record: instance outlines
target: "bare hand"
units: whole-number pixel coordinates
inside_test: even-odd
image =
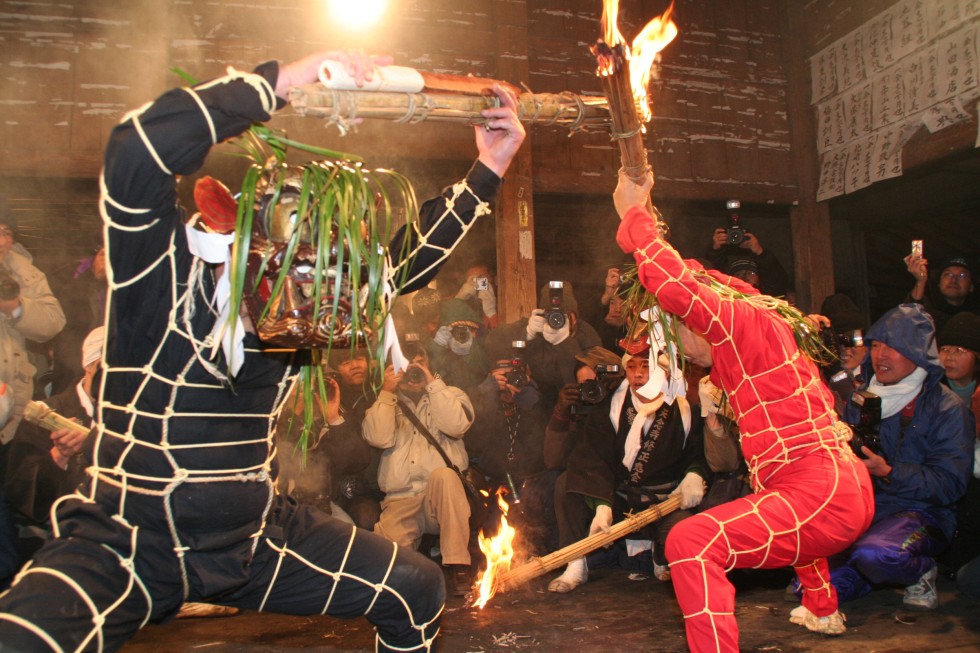
[[[326,377],[324,381],[326,388],[326,402],[322,409],[324,418],[328,424],[333,424],[340,421],[340,388],[336,381],[331,377]]]
[[[712,240],[712,250],[718,250],[727,245],[728,237],[726,228],[717,228],[714,232]]]
[[[745,232],[744,239],[740,245],[741,248],[748,249],[757,255],[762,255],[763,249],[757,238],[750,232]]]
[[[916,282],[924,284],[928,277],[928,272],[927,259],[920,257],[914,257],[910,254],[903,258],[908,271],[912,276],[916,278]]]
[[[511,162],[518,151],[526,136],[525,128],[517,116],[517,99],[511,91],[495,83],[491,89],[500,98],[501,106],[482,110],[481,114],[486,120],[485,126],[478,125],[474,126],[475,138],[479,153],[479,160],[500,177],[503,177]]]
[[[630,209],[636,206],[645,206],[647,202],[654,183],[652,172],[647,172],[642,183],[638,184],[631,180],[629,176],[622,170],[620,170],[618,183],[613,195],[614,205],[621,220]]]
[[[404,372],[395,372],[393,364],[388,364],[385,369],[384,374],[384,379],[382,385],[382,390],[392,393],[396,392],[399,384],[404,375]]]
[[[73,429],[67,428],[63,428],[53,431],[50,435],[51,440],[54,447],[65,460],[69,459],[80,450],[88,433],[79,432]],[[77,423],[77,420],[72,420]]]
[[[614,289],[618,287],[620,283],[620,269],[617,267],[612,267],[607,270],[605,282],[606,288],[612,288]]]
[[[832,324],[828,317],[818,314],[808,314],[805,318],[814,328],[815,331],[819,331],[825,328],[831,328]]]
[[[877,477],[884,477],[891,473],[892,468],[883,457],[875,453],[865,446],[862,446],[861,451],[867,458],[861,459],[867,468],[870,475]]]

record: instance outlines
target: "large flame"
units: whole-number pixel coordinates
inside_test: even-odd
[[[630,84],[641,123],[647,123],[652,117],[652,111],[649,104],[647,90],[650,79],[651,69],[658,53],[664,49],[678,34],[678,28],[671,18],[674,7],[673,1],[662,15],[651,20],[638,34],[630,48],[625,47],[625,40],[619,30],[617,23],[619,0],[603,0],[603,13],[601,21],[604,40],[611,47],[623,44],[626,58],[630,61]],[[601,71],[606,75],[614,71]]]
[[[498,504],[502,512],[498,533],[491,538],[484,536],[482,529],[478,535],[479,545],[487,561],[487,567],[478,581],[479,596],[473,604],[481,610],[495,594],[497,589],[497,580],[500,575],[509,571],[514,555],[513,542],[517,531],[507,522],[508,505],[503,496],[503,492],[498,491]]]

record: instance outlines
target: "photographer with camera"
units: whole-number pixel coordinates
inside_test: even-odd
[[[471,266],[464,272],[464,280],[454,298],[465,301],[472,308],[479,311],[483,315],[482,323],[488,330],[498,327],[497,301],[494,286],[494,282],[489,269],[486,265],[479,264]]]
[[[485,476],[491,488],[506,487],[509,493],[506,498],[511,507],[509,518],[512,523],[519,520],[518,532],[524,549],[538,556],[556,549],[558,539],[554,505],[554,489],[557,472],[548,469],[544,462],[545,427],[549,413],[549,405],[541,396],[533,374],[522,359],[521,341],[512,343],[511,351],[496,351],[496,364],[473,394],[476,421],[465,441],[473,462]]]
[[[836,361],[828,365],[821,366],[821,374],[834,395],[835,409],[838,414],[843,417],[845,404],[853,391],[865,384],[866,380],[862,374],[861,364],[867,356],[868,348],[864,341],[864,335],[867,330],[867,323],[854,301],[844,294],[836,294],[827,297],[822,303],[820,314],[829,320],[831,326],[822,328],[819,335],[825,347],[837,357]]]
[[[941,382],[944,374],[937,351],[933,321],[920,304],[904,304],[889,311],[871,327],[865,337],[870,344],[870,360],[863,362],[864,373],[870,380],[865,389],[880,400],[881,419],[880,428],[881,451],[877,454],[865,445],[862,460],[875,484],[875,515],[871,526],[850,548],[845,565],[832,570],[831,578],[841,601],[857,598],[871,591],[873,585],[905,586],[904,606],[911,609],[932,610],[938,606],[936,557],[949,545],[956,525],[955,503],[965,493],[973,464],[974,421],[964,403]],[[848,422],[861,422],[861,406],[853,400],[846,406]]]
[[[36,368],[29,359],[27,341],[43,343],[53,339],[64,327],[66,322],[62,307],[51,291],[45,274],[32,264],[33,257],[17,240],[17,224],[4,199],[0,197],[0,375],[13,393],[14,403],[13,414],[0,431],[0,444],[5,444],[11,440],[22,418],[24,407],[33,399]]]
[[[623,377],[621,355],[602,347],[593,347],[576,356],[576,382],[566,385],[561,390],[545,431],[544,459],[548,469],[565,470],[568,456],[581,439],[581,426],[586,415],[622,382]],[[565,482],[559,476],[559,483]]]
[[[357,522],[339,502],[353,497],[350,479],[357,478],[372,465],[373,449],[361,438],[361,422],[366,407],[361,400],[359,409],[354,408],[364,396],[362,387],[368,368],[365,352],[358,350],[353,355],[349,348],[332,350],[323,360],[326,403],[315,394],[316,404],[309,442],[305,451],[295,444],[303,424],[304,402],[295,396],[303,391],[299,385],[295,387],[276,423],[276,435],[281,453],[279,482],[280,492],[293,496],[302,503],[313,505],[336,518],[363,528],[365,524]]]
[[[566,546],[591,534],[609,528],[617,516],[640,511],[673,495],[681,496],[681,507],[626,539],[626,568],[652,572],[660,582],[671,580],[665,550],[667,535],[675,525],[691,515],[704,496],[706,472],[703,449],[703,425],[699,414],[692,411],[684,396],[675,396],[673,402],[667,402],[664,389],[653,399],[641,395],[651,378],[648,340],[643,335],[627,344],[622,359],[625,379],[587,414],[582,425],[582,440],[569,455],[565,480],[555,493],[561,546]],[[552,580],[548,587],[549,592],[568,593],[588,580],[589,562],[583,557],[569,563],[562,575]],[[652,569],[645,569],[640,556],[652,549]],[[660,360],[661,368],[667,368],[666,360]]]
[[[396,373],[392,364],[386,368],[382,388],[375,402],[366,412],[362,427],[363,438],[370,445],[382,450],[378,474],[379,487],[385,493],[379,522],[375,525],[374,532],[404,547],[417,550],[423,534],[438,534],[443,565],[451,572],[450,590],[457,596],[465,595],[472,586],[471,559],[468,547],[470,508],[464,486],[455,471],[448,466],[439,451],[421,431],[423,427],[459,470],[465,471],[470,461],[462,439],[474,422],[474,407],[462,389],[451,386],[430,371],[427,351],[417,342],[408,342],[402,350],[411,363],[407,369]]]
[[[762,246],[756,235],[742,224],[739,212],[740,204],[737,200],[730,200],[727,204],[729,215],[729,223],[727,227],[719,227],[714,230],[710,247],[706,251],[704,256],[715,269],[740,278],[740,274],[754,272],[756,276],[756,283],[751,283],[760,293],[777,297],[786,297],[788,302],[793,303],[794,288],[789,276],[776,256]],[[737,261],[741,262],[733,271],[732,267]]]
[[[941,333],[947,321],[959,312],[969,312],[980,315],[980,300],[974,292],[974,257],[959,255],[948,258],[940,263],[937,276],[933,275],[934,280],[930,281],[928,261],[923,255],[923,241],[913,241],[912,252],[904,258],[907,270],[914,278],[915,282],[905,299],[906,303],[917,303],[923,305],[935,322],[937,333]]]
[[[490,366],[479,332],[481,326],[478,316],[466,302],[456,297],[443,302],[440,309],[440,325],[432,341],[428,343],[427,348],[432,370],[439,374],[449,385],[461,388],[468,394],[484,380]]]
[[[601,342],[594,328],[579,318],[579,308],[571,283],[564,281],[549,281],[542,286],[538,305],[530,317],[493,330],[488,336],[486,346],[489,351],[504,351],[512,342],[522,340],[526,342],[523,358],[528,367],[549,410],[556,401],[561,388],[575,379],[576,356],[591,347],[600,346]]]

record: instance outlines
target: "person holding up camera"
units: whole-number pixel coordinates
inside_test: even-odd
[[[582,435],[581,427],[587,414],[622,382],[621,355],[603,347],[592,347],[575,357],[577,362],[575,373],[576,382],[565,385],[561,390],[545,431],[544,457],[546,466],[550,469],[565,471],[569,454],[578,444]]]
[[[359,416],[365,411],[354,412],[350,407],[361,392],[361,388],[356,388],[356,395],[348,385],[347,393],[343,392],[343,376],[336,371],[324,370],[325,403],[314,393],[315,407],[309,442],[305,449],[298,447],[296,441],[303,427],[304,406],[301,386],[295,386],[276,424],[276,434],[280,451],[280,474],[278,482],[281,493],[293,496],[299,502],[312,505],[342,521],[360,526],[338,502],[344,492],[344,479],[357,476],[368,468],[372,461],[372,449],[361,437]],[[321,365],[352,359],[350,349],[339,349],[330,351],[329,361],[325,356]],[[367,363],[362,354],[363,368],[366,373]]]
[[[510,521],[520,520],[518,529],[524,548],[538,556],[556,549],[558,540],[554,506],[554,489],[557,472],[548,469],[544,462],[544,436],[550,408],[542,398],[532,373],[522,361],[520,349],[512,347],[511,357],[507,357],[505,352],[497,352],[497,361],[483,382],[472,393],[477,419],[465,442],[473,460],[492,488],[505,487],[508,491],[507,499],[510,504]]]
[[[549,281],[543,285],[540,292],[538,306],[529,317],[493,330],[488,336],[486,344],[489,351],[501,351],[514,341],[525,341],[524,361],[528,366],[542,396],[548,405],[548,411],[553,406],[562,387],[575,381],[576,356],[591,347],[601,346],[601,340],[593,327],[579,317],[579,306],[570,282],[564,281]]]
[[[452,575],[450,589],[456,596],[463,596],[470,590],[472,583],[470,552],[468,548],[470,507],[462,481],[436,448],[436,443],[459,470],[467,470],[470,461],[462,439],[474,422],[474,407],[464,391],[451,386],[430,371],[427,352],[419,343],[406,343],[403,352],[411,363],[406,370],[397,373],[390,363],[385,371],[383,385],[375,402],[366,412],[362,426],[362,436],[367,443],[382,450],[378,476],[379,488],[385,493],[379,522],[375,525],[374,532],[406,548],[417,550],[423,534],[438,534],[443,566],[449,568]],[[423,427],[434,440],[434,444],[420,431]]]
[[[760,293],[776,297],[786,297],[792,304],[793,285],[783,266],[771,251],[764,248],[755,234],[743,226],[738,212],[740,204],[736,199],[728,202],[730,217],[729,226],[716,228],[713,233],[710,248],[706,250],[704,257],[711,263],[713,268],[734,276],[752,271],[755,275],[757,283],[751,284],[758,289]]]
[[[32,256],[17,240],[17,224],[15,216],[9,211],[4,198],[0,198],[0,378],[6,382],[14,397],[14,409],[10,418],[0,431],[0,444],[5,444],[12,439],[22,418],[24,408],[33,398],[36,369],[29,359],[26,345],[27,341],[42,343],[49,341],[62,331],[66,323],[62,307],[51,291],[45,274],[32,264]]]
[[[965,493],[973,465],[974,420],[965,404],[942,382],[945,370],[939,362],[933,320],[920,304],[903,304],[886,313],[867,332],[866,341],[870,342],[870,358],[863,364],[865,377],[871,379],[865,389],[881,399],[880,453],[862,446],[863,461],[874,482],[875,509],[874,522],[849,551],[846,564],[833,570],[831,579],[841,601],[857,598],[870,592],[873,585],[905,586],[904,606],[911,609],[932,610],[938,606],[936,557],[949,545],[956,525],[956,501]],[[859,423],[861,408],[852,400],[847,407],[848,422]]]
[[[959,312],[969,312],[980,315],[980,300],[974,292],[975,267],[968,257],[960,255],[949,258],[940,263],[935,283],[930,283],[928,261],[923,255],[923,241],[913,241],[913,252],[903,259],[909,273],[915,278],[915,282],[905,299],[905,303],[917,303],[923,305],[935,322],[937,333],[941,333],[947,321]]]
[[[457,297],[443,302],[440,308],[440,325],[431,341],[427,345],[432,370],[438,373],[449,385],[461,388],[468,393],[483,381],[490,366],[479,332],[481,324],[477,315],[468,303]]]

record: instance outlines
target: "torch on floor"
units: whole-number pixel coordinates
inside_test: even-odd
[[[683,622],[670,584],[654,580],[630,581],[626,570],[606,568],[592,571],[589,582],[566,595],[546,592],[547,583],[557,572],[535,578],[518,589],[498,595],[482,610],[463,608],[463,598],[449,600],[436,648],[439,653],[500,652],[515,650],[668,653],[686,651]],[[790,577],[789,571],[738,571],[730,576],[738,590],[736,612],[740,628],[741,651],[865,653],[875,651],[892,653],[963,652],[980,650],[980,602],[957,595],[953,582],[939,578],[940,608],[933,613],[912,613],[903,609],[901,591],[880,590],[844,606],[849,630],[841,637],[829,638],[789,623],[789,611],[797,604],[784,601],[784,589]],[[373,651],[373,628],[364,618],[346,621],[322,617],[293,617],[245,612],[238,616],[214,619],[183,619],[161,626],[149,626],[121,650],[125,653],[194,652],[284,653],[310,649],[322,652]]]

